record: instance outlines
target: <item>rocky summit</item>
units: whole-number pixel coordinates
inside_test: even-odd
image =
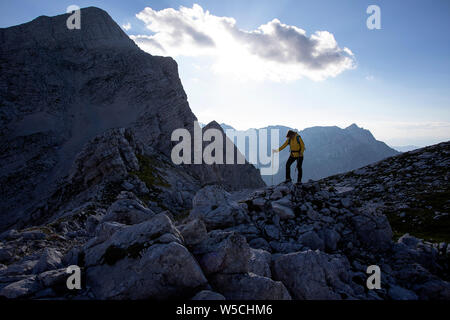
[[[144,154],[170,157],[173,145],[171,137],[173,131],[182,128],[193,131],[196,118],[190,108],[178,74],[177,63],[171,58],[152,56],[139,49],[106,12],[98,8],[90,7],[81,10],[83,25],[80,29],[69,30],[66,26],[67,14],[54,17],[43,16],[22,25],[0,29],[0,102],[0,151],[0,231],[14,226],[21,227],[54,214],[54,209],[48,210],[48,199],[63,196],[66,202],[68,195],[67,188],[61,192],[61,184],[66,183],[72,171],[85,170],[82,185],[75,186],[72,182],[79,178],[75,175],[70,180],[71,196],[76,196],[80,189],[99,182],[102,176],[121,175],[123,171],[116,172],[113,168],[124,164],[128,169],[138,171],[138,163],[136,159],[127,158],[129,150],[139,144],[143,162]],[[201,165],[184,168],[200,186],[218,178],[230,191],[246,187],[262,187],[264,183],[256,169],[249,165],[231,166],[226,168],[218,166],[213,169]],[[108,168],[99,162],[110,160],[110,156],[115,159]],[[186,197],[177,193],[173,201],[183,202]],[[189,192],[192,184],[188,184],[181,192]],[[133,145],[129,145],[127,137],[133,136]],[[96,143],[101,144],[101,150],[97,149]],[[235,177],[247,177],[241,180]]]
[[[173,60],[145,54],[133,43],[104,11],[96,8],[82,9],[82,30],[67,30],[64,25],[68,15],[38,18],[27,24],[0,30],[1,129],[0,297],[6,299],[93,299],[110,300],[147,299],[237,300],[344,299],[383,300],[450,299],[448,228],[449,142],[393,157],[354,171],[301,185],[283,184],[266,188],[257,169],[247,163],[240,165],[174,165],[170,158],[172,130],[182,128],[192,131],[196,118],[190,109]],[[371,287],[368,270],[380,270],[380,286]],[[70,283],[67,267],[80,269],[80,283]],[[215,121],[202,129],[222,129]]]
[[[108,206],[94,199],[42,225],[20,230],[11,229],[0,236],[0,296],[8,298],[125,299],[263,300],[306,299],[422,300],[450,299],[449,266],[450,247],[443,241],[439,242],[418,238],[422,232],[419,222],[426,223],[430,218],[424,214],[440,211],[431,218],[440,221],[442,233],[448,234],[448,217],[443,212],[448,206],[448,200],[426,202],[427,196],[448,192],[450,142],[438,145],[394,157],[356,171],[303,185],[282,184],[249,192],[229,192],[219,185],[209,185],[200,189],[192,199],[192,209],[183,216],[175,216],[169,211],[156,206],[145,197],[152,192],[143,181],[126,176],[127,170],[138,170],[139,158],[127,157],[120,192]],[[75,292],[65,288],[68,265],[80,265],[83,276],[82,288]],[[99,174],[89,166],[82,167],[80,163],[92,163],[88,160],[80,162],[72,179],[96,180]],[[381,274],[381,288],[367,289],[368,266],[379,266]],[[115,131],[102,139],[120,139],[131,150],[136,147],[127,132]],[[401,228],[398,219],[390,213],[395,207],[399,216],[404,212],[405,225]],[[87,146],[80,157],[89,157],[91,151]],[[421,184],[417,186],[415,180],[420,175]],[[106,164],[100,172],[108,173]],[[418,215],[425,220],[414,220]]]

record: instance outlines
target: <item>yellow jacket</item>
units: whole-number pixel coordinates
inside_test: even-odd
[[[278,149],[278,153],[284,149],[290,144],[291,156],[295,158],[303,157],[304,152],[305,150],[305,146],[303,141],[300,135],[296,134],[295,138],[290,139],[288,138],[284,144]]]

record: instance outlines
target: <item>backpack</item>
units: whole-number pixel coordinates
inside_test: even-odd
[[[297,134],[296,136],[298,144],[301,146],[300,137],[301,136]],[[291,139],[290,137],[289,140],[289,144],[290,146]]]
[[[299,153],[301,150],[301,148],[300,135],[297,134],[296,137],[298,143],[300,147],[300,149],[298,150],[290,150],[292,154],[293,152],[295,153]],[[289,138],[289,145],[290,147],[291,138]]]

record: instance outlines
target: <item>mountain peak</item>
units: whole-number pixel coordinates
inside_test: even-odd
[[[217,129],[221,131],[222,132],[223,132],[223,128],[221,126],[217,121],[214,120],[212,121],[204,127],[204,130],[213,129]]]
[[[19,25],[0,29],[0,38],[3,44],[1,50],[9,52],[26,48],[45,48],[50,49],[74,47],[88,49],[101,47],[126,48],[137,48],[136,44],[127,35],[114,21],[105,10],[95,7],[89,7],[80,9],[80,29],[67,29],[67,20],[71,14],[67,13],[53,17],[41,16],[29,22]]]
[[[355,123],[353,123],[353,124],[347,127],[346,130],[350,130],[361,129],[363,128],[361,128]]]

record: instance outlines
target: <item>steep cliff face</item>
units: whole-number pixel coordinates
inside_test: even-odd
[[[87,142],[109,129],[116,128],[128,128],[140,143],[168,156],[172,147],[171,134],[177,127],[191,130],[196,119],[190,108],[178,74],[176,62],[170,58],[152,56],[140,50],[104,10],[91,7],[81,10],[81,30],[69,30],[66,26],[67,14],[54,17],[40,17],[28,23],[0,30],[0,134],[1,138],[0,145],[0,194],[0,231],[28,217],[34,207],[56,191],[56,183],[68,174],[76,156]]]

